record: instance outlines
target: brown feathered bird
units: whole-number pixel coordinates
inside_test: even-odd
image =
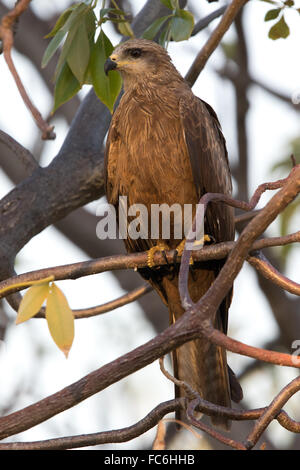
[[[123,77],[124,93],[113,116],[106,144],[106,191],[108,202],[118,208],[120,196],[127,196],[128,207],[134,204],[144,204],[150,214],[152,204],[180,205],[191,204],[195,207],[202,195],[207,192],[231,194],[232,186],[225,141],[216,114],[208,104],[195,96],[188,85],[173,65],[166,50],[154,42],[140,39],[132,39],[118,46],[105,64],[105,71],[118,70]],[[229,406],[232,400],[239,401],[242,397],[241,389],[233,373],[227,365],[226,351],[204,339],[197,339],[184,344],[173,353],[174,374],[178,378],[185,381],[205,399],[215,404]],[[146,268],[139,271],[154,287],[168,307],[171,323],[176,321],[184,312],[178,290],[178,270],[169,266],[161,268]],[[232,207],[213,203],[207,210],[205,220],[205,233],[217,242],[234,240],[234,221]],[[196,263],[190,270],[189,289],[192,300],[196,302],[203,296],[213,282],[222,266],[222,261]],[[125,239],[127,252],[146,251],[157,245],[175,249],[182,241],[175,238],[173,231],[167,240],[160,235],[156,240],[151,238]],[[231,299],[231,292],[221,304],[214,320],[214,326],[226,333],[228,312]],[[224,417],[214,416],[211,422],[228,429],[230,424]],[[176,389],[176,396],[183,395],[183,390]],[[151,222],[150,217],[146,225]]]

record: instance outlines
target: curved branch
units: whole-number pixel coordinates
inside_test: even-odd
[[[58,221],[77,208],[104,195],[103,160],[102,145],[110,122],[111,116],[107,108],[101,103],[92,89],[85,98],[77,112],[60,152],[47,168],[35,171],[30,178],[23,181],[0,202],[0,279],[6,279],[12,270],[15,256],[19,251],[32,237],[40,232],[46,227]],[[148,0],[136,18],[132,25],[134,31],[137,36],[157,18],[164,12],[166,7],[158,0]],[[10,211],[5,210],[10,205]]]
[[[204,423],[200,421],[195,418],[194,413],[195,408],[198,403],[198,399],[194,399],[189,405],[187,411],[187,415],[189,422],[199,429],[203,431],[215,439],[224,444],[238,450],[248,450],[243,443],[234,440],[223,435],[219,432]]]
[[[12,59],[11,52],[14,40],[13,37],[13,27],[16,21],[19,17],[27,8],[31,0],[20,0],[15,5],[14,9],[10,11],[2,18],[0,26],[0,37],[2,40],[4,57],[11,73],[14,79],[20,94],[25,104],[31,113],[37,125],[42,132],[42,139],[46,140],[55,138],[55,134],[53,131],[54,127],[49,125],[43,118],[41,114],[30,99],[26,91]]]
[[[147,266],[148,256],[148,252],[141,252],[125,255],[117,255],[81,262],[41,269],[17,275],[0,282],[0,299],[14,293],[25,289],[32,284],[43,279],[53,276],[52,280],[56,280],[77,279],[88,275],[123,269],[131,269],[136,270]],[[192,257],[195,262],[200,262],[218,259],[224,259],[236,246],[237,242],[223,242],[215,245],[207,246],[198,251],[193,251]],[[250,249],[255,251],[268,247],[281,246],[292,243],[300,242],[300,231],[283,237],[266,238],[255,241]],[[167,263],[172,264],[174,260],[175,250],[170,250],[165,253],[166,257],[160,253],[155,253],[153,258],[156,266],[164,265]],[[181,257],[178,255],[176,259],[178,264]],[[253,259],[249,256],[246,260]],[[265,268],[264,272],[269,271]],[[102,306],[94,308],[102,308]]]
[[[228,30],[240,10],[248,0],[232,0],[231,4],[227,8],[220,22],[211,35],[196,57],[192,65],[187,73],[185,78],[188,83],[192,86],[195,82],[203,69],[207,61],[219,44],[227,30]]]
[[[220,338],[212,333],[223,334],[216,330],[211,332],[207,328],[207,323],[201,319],[208,313],[203,305],[199,315],[192,311],[186,313],[172,325],[154,338],[143,345],[87,375],[76,382],[53,394],[33,404],[0,419],[0,439],[7,437],[30,428],[75,405],[151,363],[157,359],[180,346],[186,342],[205,334],[208,339],[229,349],[234,350],[230,346],[234,340],[224,335]],[[300,363],[295,363],[295,356],[267,351],[249,346],[239,342],[233,342],[244,348],[241,353],[276,364],[300,368]],[[250,349],[252,354],[247,354]]]
[[[194,36],[207,27],[211,22],[219,17],[224,14],[225,10],[226,12],[227,5],[224,5],[206,16],[206,17],[200,19],[195,25],[192,34],[192,36]]]
[[[0,129],[0,142],[6,145],[14,154],[22,165],[26,171],[27,175],[31,173],[38,168],[38,164],[31,152],[24,147],[14,139],[5,132]]]
[[[290,398],[293,395],[300,390],[300,377],[297,377],[286,386],[280,392],[274,399],[261,416],[255,424],[253,429],[248,436],[245,442],[247,449],[252,449],[266,428],[270,423],[279,413],[281,409],[286,403]]]
[[[289,292],[296,295],[300,295],[300,284],[291,280],[279,272],[267,259],[262,253],[255,253],[257,254],[248,257],[247,260],[259,273],[275,284]]]
[[[200,200],[198,209],[191,229],[186,239],[192,244],[195,239],[195,228],[196,222],[201,222],[200,217],[204,217],[205,211],[209,202],[222,202],[234,207],[249,211],[255,208],[262,194],[267,190],[282,189],[276,193],[266,206],[253,218],[242,232],[226,263],[221,270],[216,280],[213,285],[218,284],[219,296],[211,295],[212,286],[200,300],[195,304],[189,295],[188,286],[189,262],[191,255],[191,251],[185,248],[183,252],[179,275],[179,289],[181,301],[184,308],[196,308],[201,305],[205,304],[208,311],[214,306],[214,312],[216,311],[225,296],[232,285],[233,281],[239,272],[248,253],[255,241],[266,229],[286,206],[293,201],[300,191],[300,165],[296,165],[291,171],[288,177],[274,182],[261,183],[254,193],[249,203],[242,201],[238,201],[224,194],[212,193],[206,193]],[[226,292],[223,291],[222,286],[227,286]],[[197,213],[201,209],[200,216]]]
[[[150,284],[143,284],[143,285],[125,294],[114,300],[107,302],[104,304],[94,307],[84,309],[72,310],[75,319],[79,319],[88,318],[98,315],[110,312],[111,311],[133,302],[137,300],[146,294],[152,291],[153,289]],[[45,318],[45,309],[43,308],[36,314],[34,318]]]
[[[144,284],[130,292],[112,301],[106,303],[99,306],[90,308],[77,310],[73,310],[74,315],[75,319],[89,318],[90,317],[106,313],[121,307],[135,301],[144,295],[152,291],[153,290],[152,286],[148,284]]]
[[[109,443],[117,443],[126,442],[143,434],[155,426],[168,413],[173,412],[182,408],[184,402],[184,398],[178,398],[160,404],[151,411],[145,417],[135,424],[125,428],[109,431],[90,434],[78,435],[33,442],[17,442],[0,444],[0,450],[59,450],[77,448],[97,445]]]

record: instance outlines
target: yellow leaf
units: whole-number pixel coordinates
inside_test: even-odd
[[[16,324],[22,323],[22,322],[26,321],[38,313],[49,292],[49,283],[45,283],[43,284],[35,285],[29,288],[23,298],[21,302],[18,310],[18,314],[16,320]]]
[[[53,283],[51,287],[47,298],[46,313],[46,318],[51,336],[56,344],[62,351],[65,355],[67,357],[73,342],[74,336],[74,318],[73,313],[68,304],[68,302],[62,291]]]

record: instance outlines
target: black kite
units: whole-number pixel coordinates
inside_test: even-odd
[[[208,104],[195,96],[188,85],[173,65],[166,50],[152,41],[133,39],[119,45],[105,64],[106,73],[113,68],[121,72],[124,85],[124,93],[112,119],[106,146],[106,192],[108,201],[118,207],[119,196],[127,196],[129,205],[144,204],[150,212],[152,204],[196,204],[204,193],[209,192],[231,194],[232,186],[225,141],[216,114]],[[178,378],[185,381],[205,399],[219,405],[230,406],[231,400],[240,401],[242,393],[233,373],[227,365],[225,350],[203,339],[199,339],[184,344],[173,353],[174,373]],[[171,323],[177,320],[184,312],[178,292],[178,270],[172,273],[170,268],[149,268],[140,271],[143,276],[149,280],[169,308]],[[219,204],[212,204],[207,210],[205,222],[205,232],[217,242],[234,240],[234,221],[232,208]],[[192,299],[196,302],[209,288],[222,266],[222,260],[196,264],[190,269],[189,288]],[[133,239],[129,237],[125,240],[127,252],[145,251],[159,243],[174,249],[181,243],[171,235],[169,239]],[[231,294],[224,299],[215,317],[215,326],[226,333],[228,310],[231,299]],[[218,416],[211,421],[228,429],[229,425],[228,419]],[[176,390],[177,396],[184,393],[180,390]]]

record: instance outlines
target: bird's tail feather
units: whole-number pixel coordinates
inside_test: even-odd
[[[175,377],[187,383],[204,399],[214,404],[229,407],[231,406],[231,389],[234,384],[236,391],[236,397],[241,393],[241,389],[232,371],[228,369],[225,350],[204,338],[199,339],[188,342],[176,349],[173,353],[173,359],[174,373]],[[170,323],[175,322],[184,312],[180,300],[178,289],[178,278],[175,277],[172,281],[166,278],[163,281],[163,287],[167,298],[170,317]],[[196,273],[198,279],[189,283],[190,292],[193,300],[196,301],[206,292],[213,280],[215,275],[211,272]],[[219,427],[229,430],[231,422],[226,417],[216,415],[211,417],[211,422]],[[222,330],[222,323],[219,311],[215,320],[215,327]],[[184,392],[181,388],[176,386],[175,391],[175,396],[183,396]],[[181,420],[185,420],[180,412],[176,417]]]
[[[225,351],[221,348],[211,343],[208,340],[200,339],[186,343],[173,352],[174,375],[179,379],[187,383],[204,399],[215,404],[230,407],[231,403],[230,390]],[[225,417],[216,415],[211,417],[211,423],[227,430],[230,430],[230,421]],[[176,386],[175,393],[176,396],[182,396],[185,392]],[[183,420],[181,413],[179,419]]]

